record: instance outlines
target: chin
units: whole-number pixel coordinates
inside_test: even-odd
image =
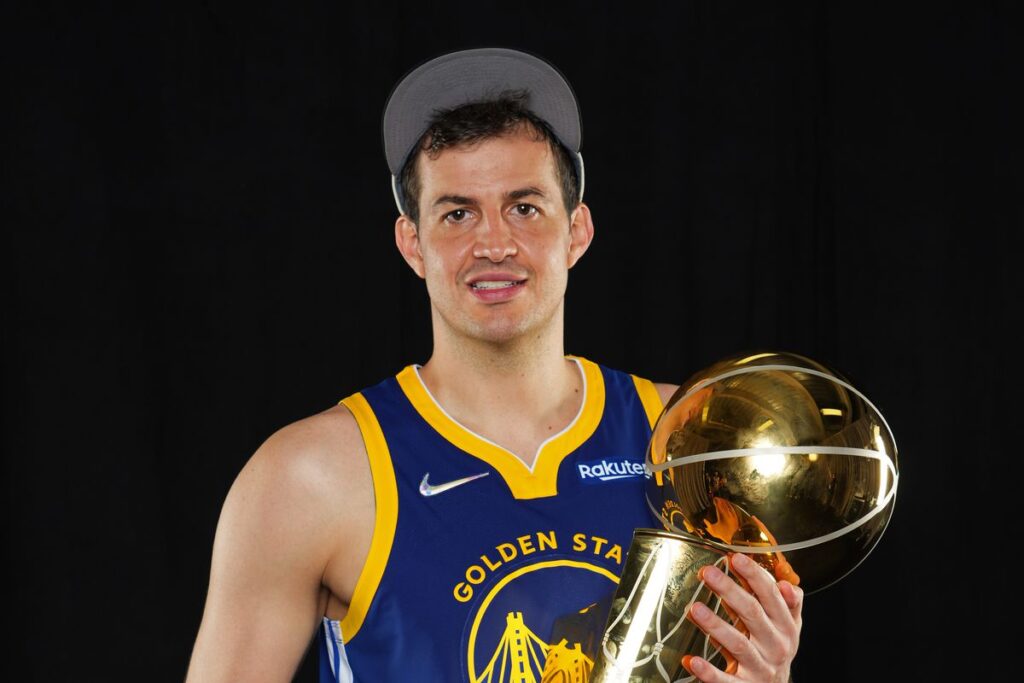
[[[543,329],[552,322],[553,315],[539,315],[537,310],[517,311],[518,315],[508,315],[513,312],[507,309],[504,313],[478,317],[467,315],[452,317],[440,316],[447,322],[447,326],[458,336],[481,343],[496,345],[512,344],[527,339],[533,339],[543,336]]]
[[[502,320],[474,321],[462,329],[463,333],[472,338],[485,343],[499,345],[511,343],[524,338],[536,336],[539,321],[522,319],[500,319]]]
[[[524,329],[504,327],[487,327],[489,328],[476,329],[470,335],[483,342],[497,345],[508,344],[526,336],[528,330]]]

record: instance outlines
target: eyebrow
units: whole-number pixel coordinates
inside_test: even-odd
[[[436,207],[442,204],[463,204],[470,205],[478,203],[475,199],[467,196],[447,194],[439,197],[434,201],[432,206]],[[529,186],[508,192],[505,196],[507,199],[516,200],[531,196],[537,196],[541,198],[546,198],[545,193],[538,188],[533,186]]]
[[[541,198],[546,198],[546,194],[538,188],[531,186],[525,188],[514,190],[506,194],[507,198],[515,200],[531,196],[537,196]]]
[[[458,195],[442,195],[435,200],[432,206],[436,207],[442,204],[448,203],[455,204],[476,204],[475,200],[469,197]]]

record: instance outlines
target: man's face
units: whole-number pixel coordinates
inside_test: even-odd
[[[426,281],[436,323],[453,334],[494,343],[509,342],[550,325],[561,325],[561,310],[567,283],[567,272],[589,245],[592,229],[587,208],[581,204],[570,216],[566,214],[549,142],[535,139],[527,130],[469,145],[445,149],[433,160],[422,153],[417,161],[420,181],[420,219],[417,231],[404,216],[396,225],[396,240],[410,266]]]

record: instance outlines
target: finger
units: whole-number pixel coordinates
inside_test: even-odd
[[[743,628],[757,644],[757,648],[762,652],[775,651],[786,648],[781,629],[777,628],[768,618],[757,597],[743,588],[715,567],[709,565],[701,570],[701,577],[709,588],[716,593],[732,612],[738,615]],[[795,633],[795,628],[792,624],[792,619],[780,596],[776,597],[782,606],[784,617],[789,624],[789,634]]]
[[[730,556],[730,566],[734,568],[736,572],[746,580],[764,613],[777,630],[787,634],[793,634],[796,630],[791,609],[781,594],[778,583],[770,573],[750,558],[741,553],[735,553]],[[746,622],[751,631],[752,635],[757,635],[753,624]]]
[[[749,632],[746,626],[738,614],[730,608],[728,604],[716,596],[715,601],[709,601],[709,607],[721,618],[725,621],[730,624],[745,637],[749,637]],[[721,648],[721,644],[711,638],[712,647],[717,650]],[[723,616],[723,609],[728,618]]]
[[[745,671],[757,674],[768,674],[767,664],[759,650],[751,640],[733,626],[722,619],[701,602],[695,602],[689,612],[690,619],[713,641],[720,644],[722,649],[727,651]]]
[[[779,587],[780,591],[789,609],[790,613],[798,627],[802,624],[802,620],[801,614],[804,594],[803,590],[787,581],[779,581]]]
[[[697,656],[685,655],[682,659],[682,664],[690,674],[696,677],[704,683],[733,683],[740,680],[734,676],[724,672],[714,666],[706,660]]]
[[[721,614],[720,610],[724,609],[729,618],[728,620],[732,622],[736,626],[738,630],[743,631],[745,630],[745,626],[742,621],[739,614],[734,611],[727,603],[719,599],[716,607],[715,608],[717,613]]]

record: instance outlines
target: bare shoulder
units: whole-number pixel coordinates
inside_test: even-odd
[[[340,519],[334,515],[326,516],[321,513],[338,512],[338,505],[351,497],[359,495],[361,487],[371,487],[365,450],[357,423],[349,411],[340,405],[288,425],[273,434],[259,447],[240,472],[229,493],[225,506],[240,505],[252,513],[264,508],[268,514],[278,512],[292,518],[303,513],[315,515],[319,509],[322,519]]]
[[[339,406],[281,428],[265,441],[242,469],[225,500],[216,532],[206,606],[189,669],[188,681],[290,680],[332,596],[343,606],[365,554],[373,518],[372,480],[358,424],[346,408]]]
[[[329,409],[285,426],[270,436],[255,453],[243,469],[238,479],[248,478],[282,487],[297,486],[309,493],[332,492],[358,485],[358,479],[351,476],[353,469],[367,469],[365,449],[357,422],[346,407],[338,405]]]
[[[254,454],[240,472],[226,499],[221,521],[239,520],[247,526],[252,525],[276,547],[290,547],[307,562],[325,567],[336,549],[333,544],[348,537],[351,524],[358,524],[363,517],[360,511],[373,504],[371,478],[364,445],[356,420],[347,409],[339,405],[284,427],[269,437]]]
[[[655,383],[655,387],[661,399],[663,406],[667,404],[669,400],[679,387],[679,385],[664,383]]]

